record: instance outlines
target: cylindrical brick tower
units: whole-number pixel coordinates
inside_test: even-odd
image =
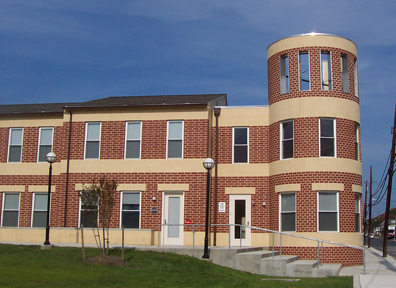
[[[358,246],[362,246],[362,213],[361,204],[362,182],[360,146],[360,123],[358,77],[357,70],[357,46],[348,39],[331,35],[313,33],[295,36],[278,41],[270,45],[267,50],[268,68],[269,126],[270,143],[269,160],[270,201],[272,209],[270,216],[270,229],[294,233],[305,236]],[[348,265],[357,265],[363,263],[361,250],[324,244],[324,262]],[[281,250],[285,253],[298,253],[302,259],[317,259],[317,242],[294,239],[284,239]]]

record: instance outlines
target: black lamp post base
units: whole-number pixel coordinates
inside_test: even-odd
[[[208,240],[206,237],[204,247],[204,255],[201,257],[204,259],[208,259],[210,258],[208,246]]]
[[[41,246],[41,250],[51,249],[55,246],[51,244],[46,245],[46,244],[42,245]]]

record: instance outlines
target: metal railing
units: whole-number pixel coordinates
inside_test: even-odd
[[[228,246],[231,250],[231,227],[239,227],[239,246],[242,247],[242,228],[256,230],[265,232],[272,233],[272,257],[274,260],[275,254],[275,234],[279,234],[279,255],[282,256],[282,235],[304,239],[312,241],[316,241],[318,244],[318,263],[317,268],[323,265],[324,250],[323,245],[325,243],[333,245],[345,247],[360,250],[362,250],[363,254],[363,273],[365,274],[366,269],[365,252],[365,248],[357,246],[341,243],[315,238],[303,236],[285,232],[272,230],[258,227],[245,225],[235,224],[210,224],[210,226],[228,226],[229,241]],[[161,239],[160,237],[164,235],[161,228],[164,226],[175,226],[192,227],[193,239],[193,248],[195,248],[195,227],[200,226],[205,226],[205,224],[158,224],[158,248],[161,244]]]

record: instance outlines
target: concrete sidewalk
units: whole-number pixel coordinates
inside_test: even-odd
[[[396,286],[396,260],[391,256],[384,258],[382,256],[382,252],[379,251],[373,248],[367,248],[365,252],[366,268],[365,274],[363,274],[363,266],[346,267],[342,268],[340,272],[340,276],[354,276],[354,288],[367,288],[378,287],[383,288]]]

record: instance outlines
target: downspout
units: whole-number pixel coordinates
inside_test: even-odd
[[[216,140],[215,146],[216,151],[215,158],[215,183],[214,208],[214,225],[215,223],[214,230],[214,246],[216,246],[216,242],[217,226],[216,227],[217,221],[217,214],[218,210],[217,197],[217,192],[218,188],[217,184],[218,178],[218,119],[220,115],[221,108],[217,107],[215,108],[214,109],[214,114],[216,118],[216,136],[215,134]]]
[[[72,113],[70,108],[68,111],[70,115],[69,124],[68,146],[67,160],[66,175],[65,195],[64,220],[64,227],[66,227],[67,217],[67,206],[68,200],[69,172],[70,157],[71,145],[71,141],[72,121]]]

